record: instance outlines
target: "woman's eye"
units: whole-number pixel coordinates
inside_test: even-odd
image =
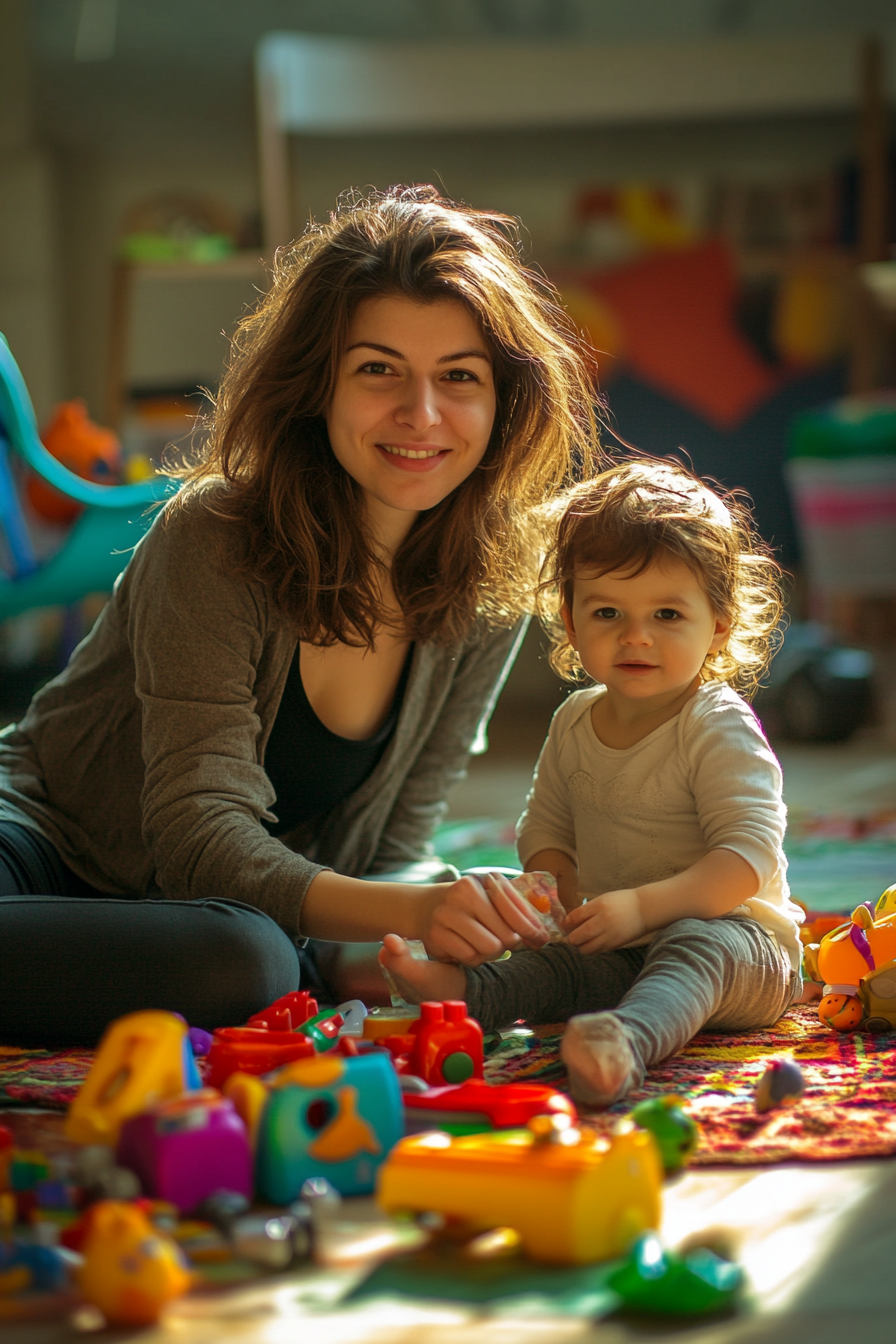
[[[452,369],[445,374],[445,380],[452,382],[474,382],[478,381],[475,374],[468,370],[462,369]]]
[[[390,372],[390,366],[381,361],[369,361],[361,366],[359,372],[364,373],[378,375],[386,374]]]
[[[656,613],[658,620],[669,622],[680,619],[680,612],[674,609],[668,608],[663,608]]]

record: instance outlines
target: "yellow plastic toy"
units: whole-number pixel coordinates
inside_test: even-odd
[[[268,1088],[259,1077],[238,1071],[227,1077],[222,1087],[223,1094],[231,1100],[237,1113],[243,1121],[247,1131],[251,1148],[255,1151],[259,1125],[269,1094]]]
[[[662,1164],[654,1136],[625,1120],[610,1138],[577,1130],[566,1115],[534,1118],[527,1129],[456,1137],[436,1131],[403,1139],[392,1151],[379,1173],[378,1201],[385,1212],[436,1212],[466,1225],[473,1233],[506,1226],[518,1232],[524,1250],[535,1260],[565,1264],[586,1264],[623,1255],[643,1232],[658,1228],[661,1216]]]
[[[72,1142],[115,1145],[123,1121],[140,1113],[155,1102],[185,1091],[184,1051],[187,1028],[184,1022],[172,1013],[148,1010],[127,1015],[113,1022],[103,1035],[96,1058],[85,1081],[70,1107],[65,1124],[65,1134]]]
[[[837,1031],[867,1030],[886,1031],[896,1028],[896,886],[887,889],[878,899],[873,914],[867,905],[857,907],[848,921],[824,936],[817,948],[806,948],[812,957],[825,990],[818,1009],[820,1020]]]
[[[143,1211],[132,1204],[115,1201],[103,1201],[92,1208],[90,1226],[84,1248],[85,1261],[78,1274],[79,1288],[87,1301],[101,1310],[109,1324],[116,1326],[139,1326],[157,1322],[165,1303],[182,1295],[190,1288],[193,1278],[176,1244],[155,1229]]]

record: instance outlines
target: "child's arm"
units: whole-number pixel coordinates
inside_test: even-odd
[[[760,885],[758,875],[747,861],[731,850],[720,848],[711,851],[689,868],[672,877],[636,888],[608,892],[572,909],[564,922],[571,943],[584,953],[613,950],[683,918],[713,918],[729,913],[756,894]]]
[[[567,912],[581,905],[581,898],[578,891],[578,867],[574,860],[563,851],[552,849],[545,849],[533,854],[526,863],[525,870],[531,872],[547,872],[553,875],[557,881],[558,895],[560,900]]]

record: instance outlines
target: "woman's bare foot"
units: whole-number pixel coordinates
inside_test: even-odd
[[[623,1023],[609,1012],[577,1015],[569,1020],[561,1042],[561,1054],[569,1074],[571,1095],[577,1100],[592,1106],[607,1106],[622,1098],[639,1082],[637,1061]]]
[[[415,1004],[430,1000],[438,1001],[464,999],[466,991],[466,976],[463,968],[457,965],[435,961],[418,960],[413,957],[403,938],[394,934],[387,934],[383,941],[383,946],[379,954],[380,965],[389,973],[399,992],[408,1003]]]

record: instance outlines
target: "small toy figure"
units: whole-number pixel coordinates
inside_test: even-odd
[[[352,1058],[330,1053],[290,1064],[271,1079],[271,1093],[258,1126],[255,1169],[257,1193],[276,1204],[288,1204],[297,1197],[305,1181],[314,1176],[324,1176],[342,1196],[372,1192],[376,1170],[403,1133],[403,1104],[396,1074],[387,1055],[379,1050]]]
[[[119,483],[121,476],[121,454],[119,441],[115,433],[94,423],[88,416],[86,402],[76,399],[59,405],[42,435],[44,446],[73,473],[85,479],[106,485]],[[45,521],[56,524],[71,524],[84,508],[33,473],[28,474],[26,489],[27,498],[33,510]]]
[[[867,1030],[872,1031],[890,1031],[896,1026],[896,889],[891,887],[882,894],[872,912],[870,902],[857,907],[848,921],[824,936],[816,948],[810,944],[804,951],[809,964],[817,966],[817,975],[824,985],[824,993],[818,1008],[820,1020],[837,1031]]]
[[[87,1302],[99,1308],[111,1326],[140,1326],[157,1322],[165,1303],[187,1292],[193,1279],[176,1244],[158,1232],[141,1209],[132,1204],[106,1200],[94,1206],[84,1247],[84,1263],[78,1274],[79,1287]]]
[[[780,1106],[788,1106],[795,1105],[803,1095],[805,1090],[805,1079],[799,1066],[791,1057],[784,1056],[768,1060],[765,1070],[756,1087],[754,1102],[756,1111],[761,1114]]]
[[[699,1131],[697,1124],[684,1110],[684,1101],[680,1096],[669,1095],[642,1101],[632,1109],[631,1118],[636,1125],[652,1133],[657,1143],[665,1171],[669,1174],[680,1169],[686,1162],[697,1146]]]
[[[190,1212],[215,1191],[225,1188],[250,1198],[252,1193],[252,1159],[246,1128],[230,1100],[211,1088],[163,1101],[123,1124],[117,1150],[117,1160],[137,1174],[146,1194],[172,1203],[183,1213]]]
[[[533,1259],[556,1263],[585,1264],[624,1255],[642,1232],[659,1227],[663,1170],[654,1136],[624,1122],[610,1138],[577,1130],[565,1115],[534,1118],[526,1129],[455,1138],[443,1133],[429,1133],[401,1140],[380,1171],[377,1199],[385,1212],[437,1212],[477,1232],[507,1226],[518,1232],[524,1249]]]
[[[108,1027],[100,1042],[97,1055],[85,1081],[71,1105],[65,1124],[65,1135],[74,1142],[88,1144],[116,1144],[122,1122],[161,1099],[184,1092],[190,1085],[190,1068],[195,1069],[185,1022],[175,1014],[161,1011],[142,1011],[119,1018]]]
[[[421,1078],[431,1086],[462,1083],[470,1077],[483,1078],[483,1035],[480,1025],[467,1015],[466,1005],[462,1000],[440,1002],[422,1002],[419,1019],[410,1026],[405,1037],[383,1037],[381,1043],[387,1046],[395,1057],[397,1071]]]

